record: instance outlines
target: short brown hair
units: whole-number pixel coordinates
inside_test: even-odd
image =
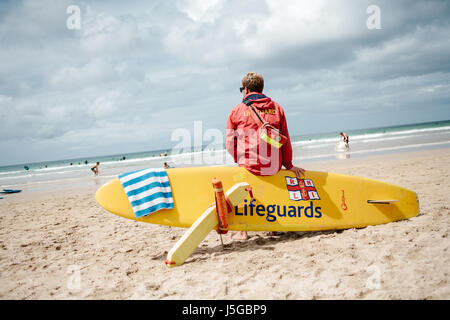
[[[242,86],[246,88],[251,92],[257,92],[262,93],[264,86],[264,80],[263,76],[254,72],[249,72],[243,77],[242,82]]]

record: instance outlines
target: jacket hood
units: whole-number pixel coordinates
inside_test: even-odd
[[[252,101],[252,105],[259,109],[274,108],[274,102],[268,97],[261,93],[254,92],[250,92],[245,96],[243,100],[249,99],[248,100]]]

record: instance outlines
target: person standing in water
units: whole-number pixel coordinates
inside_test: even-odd
[[[345,144],[347,149],[349,149],[349,138],[347,134],[343,132],[340,132],[340,137],[342,142],[343,141]]]
[[[98,162],[96,162],[96,166],[95,164],[91,169],[97,177],[97,174],[98,176],[99,170],[98,168],[100,163]]]

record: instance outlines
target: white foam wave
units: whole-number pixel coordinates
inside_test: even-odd
[[[15,171],[10,171],[0,172],[0,176],[3,175],[7,175],[19,173],[22,173],[26,170],[24,169],[25,170]]]
[[[367,141],[388,136],[396,136],[401,135],[418,136],[417,133],[436,133],[440,132],[445,133],[450,131],[450,126],[444,126],[446,127],[430,128],[415,129],[407,130],[391,131],[371,133],[355,134],[350,136],[350,142],[353,141],[363,140]],[[329,142],[338,142],[340,139],[339,135],[335,137],[327,137],[320,139],[313,139],[306,141],[295,141],[291,143],[296,146],[315,144],[319,142],[323,144]]]
[[[412,148],[429,147],[427,146],[441,145],[450,144],[450,140],[448,141],[438,142],[418,144],[414,144],[398,146],[386,147],[384,148],[368,149],[346,152],[349,154],[359,154],[379,152],[388,151],[398,150]],[[294,160],[301,160],[316,159],[333,157],[337,155],[337,153],[329,153],[327,154],[313,155],[309,156],[301,157],[303,156],[295,157],[294,156]]]

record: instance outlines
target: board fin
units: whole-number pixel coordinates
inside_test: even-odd
[[[215,206],[210,206],[205,211],[191,226],[169,252],[165,261],[167,267],[171,267],[178,266],[184,263],[185,261],[209,233],[212,230],[218,226],[218,219]],[[232,206],[237,206],[240,202],[244,200],[248,193],[246,189],[249,188],[249,184],[245,182],[241,182],[234,185],[226,192],[225,196],[226,198]]]
[[[399,202],[399,200],[367,200],[367,203],[374,204],[389,204],[397,202]]]

